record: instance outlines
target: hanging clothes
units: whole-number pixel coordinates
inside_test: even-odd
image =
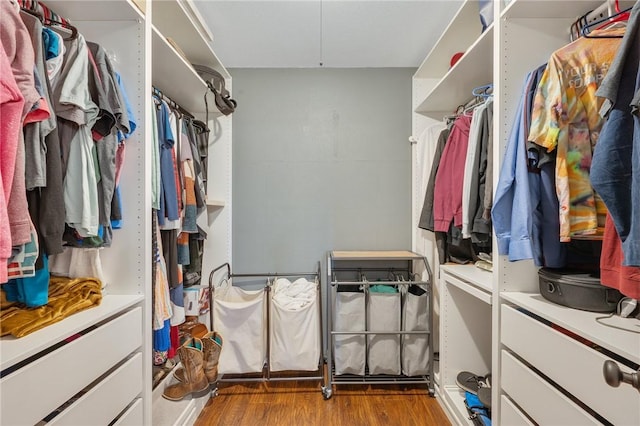
[[[462,193],[464,169],[471,121],[471,116],[463,114],[456,118],[442,155],[435,181],[434,196],[434,231],[447,232],[452,221],[456,227],[460,227],[462,223]]]
[[[12,189],[18,146],[20,142],[21,124],[21,117],[24,105],[24,100],[11,70],[11,65],[5,52],[3,44],[0,44],[0,132],[2,136],[0,140],[0,150],[2,154],[0,158],[0,277],[0,283],[6,282],[8,278],[7,273],[7,262],[12,253],[12,238],[9,224],[8,203]]]
[[[529,189],[529,181],[525,150],[526,146],[523,142],[526,138],[526,131],[523,119],[525,92],[523,91],[519,100],[513,125],[510,133],[504,158],[500,171],[492,212],[492,218],[498,246],[499,255],[508,255],[510,261],[514,261],[533,258],[533,254],[531,242],[532,214],[532,208]],[[524,83],[525,91],[532,78],[532,73],[528,73]]]
[[[602,235],[606,212],[606,208],[598,194],[594,192],[589,179],[592,155],[603,121],[598,112],[603,102],[595,97],[595,93],[603,77],[609,69],[620,43],[620,38],[592,39],[583,37],[553,53],[538,87],[532,117],[529,140],[549,150],[557,149],[556,176],[556,188],[559,201],[560,241],[570,241],[572,236]],[[625,32],[622,28],[601,30],[602,35],[620,36]]]
[[[619,49],[607,75],[595,95],[604,99],[601,112],[607,119],[601,131],[599,141],[593,156],[591,183],[601,196],[608,209],[622,244],[624,255],[624,266],[640,266],[640,179],[640,122],[637,116],[637,102],[634,102],[634,94],[640,89],[639,78],[640,49],[637,42],[640,24],[640,3],[636,3],[631,12],[625,33]]]

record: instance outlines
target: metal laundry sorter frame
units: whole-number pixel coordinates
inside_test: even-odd
[[[294,273],[290,272],[280,273],[232,273],[230,263],[225,263],[213,269],[209,276],[208,288],[211,302],[209,315],[210,323],[213,330],[214,319],[215,287],[213,281],[215,273],[226,268],[226,275],[221,280],[236,278],[266,278],[267,282],[264,287],[265,296],[267,300],[266,305],[266,357],[262,369],[262,377],[238,377],[226,378],[222,374],[218,382],[234,383],[239,382],[264,382],[287,381],[321,381],[321,390],[327,389],[324,372],[324,336],[322,324],[322,294],[320,262],[319,261],[315,272],[308,272]],[[314,277],[317,286],[320,350],[318,362],[318,370],[308,372],[315,375],[276,377],[272,377],[271,364],[271,324],[272,312],[271,283],[268,279],[287,278],[305,278]],[[243,376],[240,374],[228,374],[232,376]],[[261,374],[257,372],[253,374]]]
[[[433,304],[432,273],[427,259],[423,256],[410,251],[331,251],[327,257],[327,281],[330,287],[327,305],[328,344],[326,361],[328,365],[329,387],[322,390],[325,398],[331,397],[333,385],[348,384],[426,384],[430,395],[434,396],[433,369],[434,356],[432,327],[433,319],[432,308]],[[428,308],[426,330],[414,331],[402,331],[402,325],[399,330],[387,331],[366,330],[362,331],[340,331],[335,329],[334,306],[339,286],[366,286],[364,308],[365,324],[368,317],[368,288],[375,284],[398,285],[420,285],[428,290]],[[396,375],[370,375],[367,363],[369,343],[365,340],[365,375],[347,374],[336,374],[334,359],[336,336],[348,336],[363,335],[367,340],[369,336],[382,335],[426,335],[428,340],[428,356],[427,375],[414,376]],[[386,273],[393,276],[393,280],[375,281],[362,281],[359,277],[366,273],[382,275]],[[415,271],[420,264],[427,274],[428,280],[417,279]],[[356,274],[357,280],[342,280],[339,275]],[[397,279],[405,276],[409,279]]]

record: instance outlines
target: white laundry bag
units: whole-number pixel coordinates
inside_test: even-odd
[[[366,358],[365,335],[336,335],[334,341],[334,353],[335,375],[347,374],[364,375],[365,371]],[[334,326],[334,331],[365,331],[365,294],[360,292],[336,292]]]
[[[224,341],[219,361],[219,374],[230,374],[253,373],[262,371],[266,355],[265,296],[264,289],[250,291],[231,285],[224,285],[214,290],[214,329],[223,337]]]
[[[400,361],[400,335],[386,334],[368,336],[368,353],[367,362],[369,369],[369,374],[376,375],[376,374],[399,375],[401,370]],[[387,293],[369,292],[367,316],[367,330],[372,331],[400,331],[400,317],[401,312],[400,293]]]
[[[416,376],[429,374],[429,338],[428,334],[408,334],[402,336],[402,373],[407,376]],[[429,311],[429,294],[427,290],[424,294],[418,295],[407,292],[404,296],[404,301],[402,315],[402,331],[429,331],[428,315]]]
[[[271,328],[270,367],[271,371],[283,371],[287,370],[310,371],[318,370],[320,359],[320,312],[318,306],[318,297],[317,284],[302,278],[292,283],[285,279],[278,279],[272,290],[273,296],[271,302]]]

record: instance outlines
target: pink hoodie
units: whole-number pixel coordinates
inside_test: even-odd
[[[22,127],[22,116],[24,105],[24,99],[17,85],[11,69],[11,65],[2,44],[0,44],[0,183],[0,283],[5,283],[7,279],[7,261],[11,254],[12,244],[7,207],[9,195],[11,192],[14,175],[17,149],[20,141],[19,137]]]
[[[0,0],[0,15],[2,19],[2,25],[0,25],[0,41],[9,64],[9,68],[24,99],[24,103],[20,118],[22,127],[24,119],[41,98],[35,87],[34,76],[35,56],[30,36],[21,18],[15,3],[7,0]],[[18,133],[20,138],[17,144],[17,153],[15,157],[15,169],[13,175],[13,183],[10,189],[10,193],[5,194],[11,237],[12,246],[25,244],[31,240],[28,206],[26,198],[25,175],[25,147],[21,132]],[[6,74],[4,68],[1,73]]]

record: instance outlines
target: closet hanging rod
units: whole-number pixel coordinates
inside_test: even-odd
[[[42,20],[56,21],[64,25],[70,25],[69,20],[63,17],[56,13],[42,2],[37,0],[17,0],[18,5],[25,11],[30,11],[40,16]]]
[[[182,114],[187,116],[192,119],[195,119],[195,116],[184,108],[179,104],[166,95],[161,90],[154,86],[152,86],[152,92],[154,95],[159,97],[166,102],[167,102],[172,109],[176,110]]]

